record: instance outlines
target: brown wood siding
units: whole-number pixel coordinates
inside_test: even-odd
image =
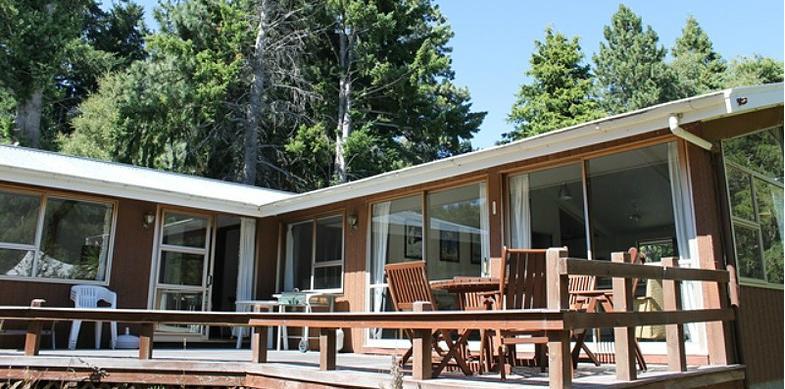
[[[747,366],[747,381],[752,386],[769,383],[772,387],[782,387],[783,379],[783,340],[783,314],[784,294],[782,290],[769,289],[756,287],[741,286],[740,291],[739,324],[741,363]]]

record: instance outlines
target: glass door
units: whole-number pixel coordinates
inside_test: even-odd
[[[158,263],[155,292],[154,309],[165,310],[205,311],[210,309],[209,305],[212,280],[210,245],[212,233],[212,216],[192,214],[175,211],[163,211],[159,228]],[[156,332],[178,335],[201,336],[205,335],[204,327],[197,325],[159,325]]]

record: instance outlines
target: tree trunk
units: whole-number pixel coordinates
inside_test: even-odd
[[[261,0],[259,7],[259,21],[253,56],[251,60],[252,78],[249,97],[249,104],[246,110],[246,127],[244,131],[244,156],[243,183],[251,185],[256,184],[259,146],[260,117],[264,108],[265,71],[263,54],[267,30],[268,0]]]
[[[16,109],[16,113],[14,130],[21,135],[24,144],[36,148],[40,147],[40,126],[42,110],[42,102],[43,88],[38,88],[25,100],[18,103]]]
[[[350,67],[351,63],[351,45],[353,40],[351,35],[350,28],[344,26],[339,32],[339,61],[340,69],[339,90],[338,113],[338,127],[336,133],[335,160],[334,167],[336,181],[340,183],[344,183],[348,181],[346,158],[344,146],[352,130],[351,112],[352,106],[352,87]]]

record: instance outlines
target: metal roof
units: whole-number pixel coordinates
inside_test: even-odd
[[[167,172],[118,163],[101,161],[15,146],[0,145],[0,181],[4,181],[104,195],[142,200],[250,216],[258,216],[262,205],[290,197],[293,193],[182,174]]]

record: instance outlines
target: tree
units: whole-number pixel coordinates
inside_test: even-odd
[[[589,66],[582,64],[583,57],[577,36],[570,40],[562,34],[546,28],[544,41],[535,41],[535,50],[530,59],[530,67],[526,74],[532,81],[521,86],[508,120],[516,126],[512,132],[502,135],[506,141],[512,141],[595,119],[601,116],[598,104],[591,96],[593,86]]]
[[[674,97],[683,98],[714,91],[722,88],[723,80],[723,75],[726,70],[726,65],[720,55],[714,51],[712,43],[707,34],[700,26],[695,18],[690,16],[682,30],[682,34],[677,40],[671,52],[674,58],[671,64],[676,80]]]
[[[771,58],[755,55],[751,57],[742,57],[734,59],[730,64],[724,78],[724,87],[728,88],[730,87],[745,86],[769,83],[783,82],[783,62]]]
[[[7,1],[0,6],[0,64],[0,86],[10,91],[16,103],[14,126],[14,137],[31,146],[39,147],[41,138],[41,118],[44,105],[44,90],[53,83],[53,78],[69,49],[73,47],[81,31],[83,17],[88,5],[88,0],[61,1],[51,0]]]
[[[642,19],[626,6],[620,5],[618,10],[613,16],[610,25],[604,28],[605,42],[601,42],[599,52],[593,56],[600,105],[609,115],[637,109],[670,100],[672,96],[673,77],[664,61],[666,50],[658,44],[658,35],[649,25],[643,30]]]
[[[336,106],[334,179],[339,183],[396,168],[447,156],[467,150],[467,143],[483,119],[484,113],[471,113],[468,92],[452,84],[453,74],[447,44],[452,34],[443,16],[429,0],[333,0],[328,2],[327,17],[334,24],[335,37],[330,40],[336,60],[325,73],[335,76]]]

